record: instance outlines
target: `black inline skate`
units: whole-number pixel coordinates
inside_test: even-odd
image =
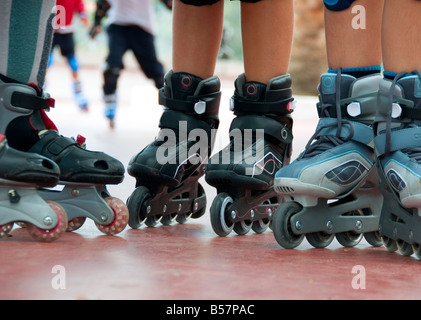
[[[373,246],[381,246],[381,240],[377,231],[383,198],[377,188],[378,177],[375,162],[373,139],[374,135],[372,125],[376,112],[378,89],[381,78],[380,74],[366,76],[359,78],[342,74],[339,69],[338,74],[328,73],[322,75],[319,87],[319,97],[320,101],[317,105],[319,120],[315,133],[309,141],[304,151],[289,165],[279,170],[275,177],[275,188],[287,201],[280,205],[273,218],[273,232],[276,240],[284,248],[291,249],[300,245],[305,236],[312,246],[322,248],[328,246],[336,236],[339,243],[346,247],[356,246],[363,237]]]
[[[262,233],[269,227],[273,215],[282,199],[277,195],[273,187],[274,176],[278,169],[289,163],[291,154],[292,130],[292,119],[290,115],[293,109],[293,101],[291,89],[291,77],[287,74],[271,79],[267,85],[257,82],[246,82],[245,75],[241,74],[235,82],[235,92],[230,105],[236,116],[233,120],[230,129],[230,142],[228,146],[212,157],[206,167],[206,181],[211,185],[217,188],[218,193],[212,204],[210,211],[211,224],[215,232],[220,236],[228,236],[233,229],[238,235],[244,235],[252,229],[257,233]]]
[[[127,209],[122,201],[109,195],[105,184],[118,184],[124,179],[124,166],[117,160],[101,152],[88,151],[81,145],[84,141],[80,138],[76,140],[59,135],[58,130],[46,114],[45,110],[54,106],[54,100],[36,86],[22,84],[4,76],[0,75],[1,96],[0,109],[0,128],[8,140],[11,147],[22,151],[35,153],[43,156],[55,162],[60,170],[60,184],[64,185],[63,191],[40,188],[39,193],[43,199],[58,202],[66,211],[69,222],[68,231],[75,230],[81,226],[87,217],[93,219],[100,230],[107,234],[115,234],[121,232],[128,223],[128,214]]]
[[[128,166],[128,173],[136,178],[136,188],[127,201],[130,214],[129,225],[133,228],[138,228],[144,223],[148,226],[154,226],[159,222],[167,226],[175,221],[182,224],[190,218],[200,218],[206,211],[206,196],[203,188],[198,180],[204,173],[203,167],[211,152],[214,136],[219,123],[218,116],[220,97],[220,81],[216,76],[206,79],[202,79],[187,73],[174,73],[170,70],[165,77],[165,85],[159,92],[159,101],[165,108],[159,123],[160,130],[156,139],[138,154],[132,158]]]
[[[421,260],[421,190],[420,186],[421,176],[421,71],[415,71],[411,74],[399,74],[393,80],[383,79],[380,84],[378,113],[375,122],[375,146],[380,183],[380,189],[384,197],[379,229],[384,245],[388,251],[392,252],[398,250],[402,255],[409,256],[413,254]]]

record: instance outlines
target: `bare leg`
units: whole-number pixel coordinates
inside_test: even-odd
[[[173,30],[173,72],[185,72],[193,74],[204,79],[211,77],[214,73],[217,57],[222,37],[223,23],[223,10],[224,2],[221,1],[211,5],[199,6],[187,5],[178,0],[174,1]]]
[[[421,12],[421,1],[411,0],[385,0],[383,30],[382,34],[384,66],[385,70],[393,72],[410,72],[421,69],[421,20],[420,16]]]
[[[293,1],[289,0],[267,0],[256,3],[241,3],[242,33],[243,44],[244,66],[247,81],[257,81],[263,83],[267,83],[272,78],[286,73],[288,69],[292,42],[293,22]]]
[[[382,62],[381,41],[381,28],[383,0],[360,0],[354,4],[359,5],[365,9],[366,14],[365,18],[366,22],[366,29],[353,29],[352,20],[357,15],[352,12],[352,6],[346,10],[336,12],[325,9],[326,46],[327,44],[328,65],[329,69],[348,68],[354,68],[372,66],[380,66]]]

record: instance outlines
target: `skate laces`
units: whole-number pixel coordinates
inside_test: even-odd
[[[391,134],[392,128],[391,128],[394,91],[397,81],[406,75],[405,71],[396,75],[392,82],[388,95],[389,100],[388,101],[389,108],[387,114],[386,131],[385,150],[385,154],[390,153]],[[420,147],[406,148],[401,150],[406,154],[412,159],[418,163],[421,163],[421,145]],[[412,128],[421,126],[421,123],[418,121],[414,121],[407,125],[406,124],[406,128]],[[421,72],[417,70],[413,72],[415,72],[421,80]]]
[[[341,70],[339,67],[336,79],[336,85],[335,104],[337,117],[337,121],[324,125],[318,126],[317,130],[310,139],[306,146],[304,152],[297,158],[300,159],[311,158],[332,148],[340,145],[348,141],[353,137],[354,133],[353,127],[349,121],[342,119],[341,105],[340,101],[341,93]],[[315,142],[314,140],[319,134],[322,130],[330,127],[337,127],[336,136],[330,135],[326,135],[320,136]],[[327,104],[321,103],[321,114],[327,117],[331,117],[327,109],[332,104]],[[350,129],[350,134],[345,138],[340,137],[343,125],[349,125]]]

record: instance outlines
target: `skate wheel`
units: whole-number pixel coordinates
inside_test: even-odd
[[[144,204],[151,196],[149,190],[145,187],[141,186],[136,188],[127,201],[127,205],[129,212],[129,221],[128,223],[131,228],[137,229],[145,222],[146,218],[142,214],[142,208]]]
[[[314,233],[310,233],[306,234],[306,238],[307,240],[313,247],[318,248],[326,248],[332,242],[334,238],[334,234],[330,234],[323,232],[312,232]]]
[[[57,203],[52,201],[46,201],[56,214],[58,219],[57,225],[51,229],[43,229],[39,228],[34,225],[28,223],[26,224],[28,233],[36,240],[43,242],[51,242],[56,240],[64,234],[66,230],[68,225],[68,221],[67,216],[63,207]]]
[[[301,211],[302,207],[298,203],[294,202],[285,202],[279,206],[275,213],[273,217],[272,224],[272,228],[275,238],[279,245],[287,249],[291,249],[295,248],[301,244],[304,238],[304,234],[298,235],[293,233],[291,226],[291,217]]]
[[[248,233],[251,230],[253,222],[249,220],[244,220],[235,223],[233,229],[238,235],[244,235]]]
[[[104,199],[109,206],[114,212],[114,219],[112,223],[108,225],[102,225],[96,222],[95,223],[98,229],[102,232],[108,235],[114,235],[119,233],[123,231],[127,225],[129,220],[129,213],[127,208],[123,201],[117,198],[113,197],[106,197]]]
[[[78,217],[68,221],[68,223],[67,232],[71,232],[79,229],[84,223],[86,219],[86,217]]]
[[[421,245],[416,243],[412,245],[412,247],[414,254],[416,257],[416,258],[420,260],[421,258]]]
[[[163,216],[161,220],[160,221],[162,224],[167,226],[172,224],[177,218],[177,214],[169,214],[171,215],[167,215]]]
[[[231,213],[228,212],[228,207],[234,202],[232,198],[226,193],[219,193],[214,199],[211,206],[210,211],[210,218],[212,227],[215,233],[220,236],[224,237],[230,234],[234,227],[233,223],[228,222],[227,215]]]
[[[402,240],[399,240],[396,242],[397,246],[397,247],[401,255],[405,256],[409,256],[413,254],[414,253],[411,245],[408,243]]]
[[[379,247],[383,245],[383,243],[380,234],[376,231],[374,232],[368,232],[364,234],[364,237],[367,242],[372,246],[375,247]]]
[[[152,216],[150,217],[149,217],[145,220],[145,224],[149,227],[154,227],[162,220],[162,216]]]
[[[264,233],[268,228],[271,222],[269,219],[262,219],[260,220],[254,221],[252,226],[252,230],[256,233]]]
[[[387,251],[390,252],[394,252],[398,249],[396,241],[392,239],[385,236],[383,236],[382,239],[383,244]]]
[[[0,225],[0,238],[6,237],[9,234],[13,227],[14,223],[12,221],[11,223],[3,224],[5,225]]]
[[[363,234],[356,233],[352,231],[348,231],[350,232],[343,232],[336,234],[336,238],[340,244],[344,247],[353,247],[360,243],[363,237]]]
[[[177,215],[176,220],[179,224],[183,224],[186,223],[189,219],[193,217],[193,214],[191,213],[183,213],[185,214],[181,214]]]

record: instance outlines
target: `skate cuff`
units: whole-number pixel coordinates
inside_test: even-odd
[[[421,127],[413,127],[394,131],[390,132],[390,139],[389,152],[392,152],[408,148],[419,148],[421,145],[420,141],[421,137]],[[377,135],[374,140],[376,153],[379,155],[382,155],[386,153],[386,139],[387,133]]]
[[[231,99],[230,110],[237,114],[265,114],[286,115],[292,113],[295,107],[294,98],[292,97],[283,100],[273,101],[258,102],[254,101],[249,101],[245,100],[238,96],[234,95]]]
[[[181,100],[170,98],[166,96],[162,88],[159,92],[159,104],[164,106],[172,110],[181,111],[179,112],[194,114],[199,115],[214,114],[218,114],[219,110],[220,101],[221,95],[220,91],[203,95],[198,95],[187,97],[186,100]]]
[[[291,143],[293,138],[292,133],[287,124],[282,123],[274,119],[267,117],[263,116],[251,115],[245,115],[234,118],[232,122],[229,130],[230,132],[235,129],[238,129],[242,131],[246,130],[250,130],[254,131],[259,130],[263,130],[265,135],[270,136],[278,141],[285,143]]]

